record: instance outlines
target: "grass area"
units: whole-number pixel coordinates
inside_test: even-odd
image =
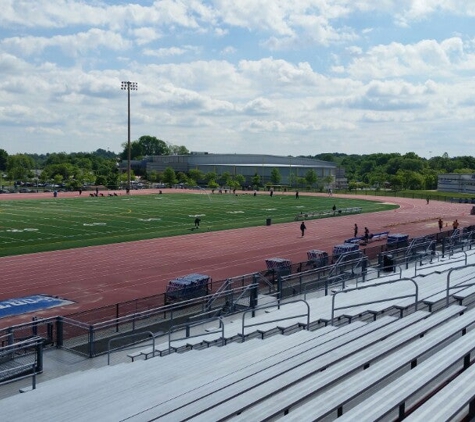
[[[56,198],[36,200],[0,201],[0,256],[6,256],[139,240],[230,229],[265,225],[267,218],[271,218],[273,224],[293,221],[298,213],[330,211],[334,204],[338,208],[361,207],[364,212],[373,212],[395,208],[395,206],[365,200],[345,199],[326,197],[313,197],[301,195],[299,199],[277,193],[272,197],[267,193],[260,193],[255,198],[252,194],[240,194],[236,196],[231,194],[164,194],[131,196]],[[194,230],[194,220],[198,216],[202,221],[199,229]]]
[[[366,190],[342,191],[337,191],[338,194],[348,194],[366,196],[377,196],[400,197],[415,199],[417,198],[426,200],[428,198],[431,200],[436,200],[446,202],[453,202],[459,200],[471,202],[475,195],[462,193],[450,192],[442,192],[434,190],[401,190],[401,191],[365,189]]]

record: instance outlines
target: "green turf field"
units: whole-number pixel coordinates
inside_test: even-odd
[[[394,206],[370,201],[326,197],[286,196],[275,193],[273,197],[266,193],[261,192],[255,197],[251,194],[210,194],[205,192],[198,194],[161,194],[131,196],[56,198],[37,200],[0,201],[0,256],[5,256],[146,239],[246,227],[266,225],[266,218],[271,218],[274,224],[294,221],[297,214],[310,212],[329,211],[335,204],[337,208],[362,207],[363,212],[373,212],[394,208]],[[194,220],[197,215],[202,221],[199,229],[194,230]]]

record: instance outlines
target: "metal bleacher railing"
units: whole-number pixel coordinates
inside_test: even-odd
[[[326,261],[309,260],[294,264],[282,274],[273,269],[210,283],[210,295],[168,304],[165,294],[152,296],[80,313],[44,319],[35,319],[31,322],[12,326],[0,332],[0,336],[8,335],[7,345],[14,344],[20,339],[36,336],[42,338],[44,344],[66,349],[91,357],[107,353],[112,338],[118,347],[145,340],[149,337],[148,331],[165,336],[173,327],[253,309],[263,303],[263,297],[271,297],[279,301],[301,295],[305,298],[309,294],[325,296],[332,294],[333,289],[345,289],[349,280],[353,282],[352,287],[363,281],[379,278],[383,275],[401,273],[401,267],[407,268],[411,261],[421,268],[423,264],[458,251],[470,249],[475,240],[474,231],[466,230],[436,233],[430,236],[410,240],[406,245],[366,245],[356,253],[352,252],[345,256],[341,255],[335,260],[330,255]]]
[[[29,338],[23,339],[19,339],[15,342],[12,341],[11,334],[1,337],[2,345],[0,348],[0,386],[11,382],[15,380],[31,377],[32,381],[31,389],[36,389],[36,374],[43,372],[43,345],[44,341],[41,337],[33,335]],[[4,340],[7,340],[7,344],[4,346]]]

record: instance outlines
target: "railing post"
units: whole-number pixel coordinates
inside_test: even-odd
[[[89,356],[91,359],[94,355],[94,328],[91,324],[89,327],[89,336],[88,334],[89,339],[88,343],[89,347]]]
[[[32,324],[32,335],[35,336],[37,335],[37,325],[36,320],[37,322],[37,318],[35,315],[32,319],[33,323]]]
[[[32,383],[32,389],[35,390],[36,388],[36,373],[34,365],[33,364],[33,368]]]
[[[280,309],[280,301],[282,298],[282,278],[280,274],[278,274],[277,282],[278,290],[278,295],[279,304],[278,309]]]
[[[35,372],[42,372],[43,370],[43,344],[44,343],[40,342],[36,345],[35,350],[37,358],[36,365],[36,366],[34,369]]]
[[[366,281],[367,268],[368,262],[367,258],[365,258],[362,263],[362,280],[363,282]],[[379,272],[379,269],[378,270]]]
[[[116,320],[117,322],[119,318],[119,303],[116,303]],[[119,326],[118,321],[116,324],[116,332],[119,332]]]
[[[60,315],[56,320],[56,347],[60,349],[63,345],[64,339],[64,324],[63,319]]]
[[[255,309],[258,304],[258,285],[257,283],[251,288],[250,293],[250,307],[252,310],[252,317],[255,317]]]

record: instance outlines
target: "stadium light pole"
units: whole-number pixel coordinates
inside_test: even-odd
[[[130,193],[131,181],[131,120],[130,115],[131,117],[130,108],[130,91],[136,91],[138,88],[138,83],[129,81],[122,81],[121,86],[121,90],[127,90],[128,104],[128,141],[127,145],[128,151],[127,179],[127,194]]]

